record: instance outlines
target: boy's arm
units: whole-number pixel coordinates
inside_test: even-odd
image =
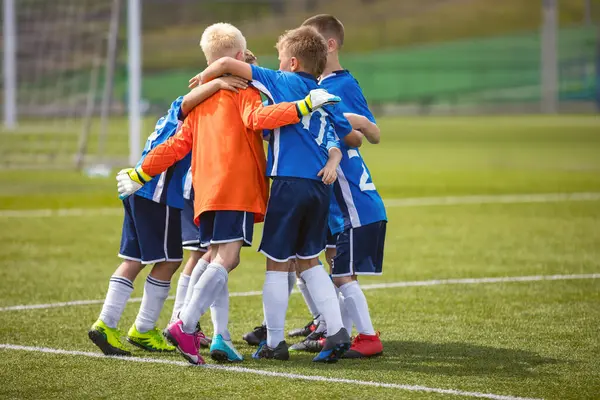
[[[171,166],[185,157],[191,151],[193,142],[191,122],[191,118],[187,118],[183,124],[179,132],[150,151],[146,156],[140,167],[136,168],[138,172],[150,177],[153,177],[165,171]]]
[[[359,130],[353,129],[350,133],[343,138],[344,143],[348,146],[350,147],[357,148],[362,146],[362,143],[364,135]]]
[[[311,91],[305,99],[294,102],[284,102],[268,106],[263,105],[257,92],[253,90],[246,91],[240,94],[240,110],[245,126],[253,130],[269,130],[300,122],[300,118],[325,105],[340,101],[339,98],[319,89]]]
[[[240,61],[230,57],[224,57],[209,65],[200,75],[199,79],[201,83],[207,82],[223,75],[227,73],[238,76],[247,80],[252,80],[252,70],[250,64]],[[190,80],[190,87],[194,87],[194,79],[199,77],[197,76]]]
[[[253,89],[249,89],[239,94],[239,111],[243,122],[246,127],[254,131],[263,130],[271,130],[286,125],[297,123],[300,121],[301,116],[295,103],[286,102],[267,106],[263,106],[260,96],[257,91]]]
[[[223,77],[213,80],[193,89],[189,93],[184,96],[181,106],[182,117],[185,118],[191,111],[195,107],[210,97],[218,91],[222,89],[237,92],[237,89],[243,89],[247,88],[248,84],[247,80],[234,76],[230,76],[228,77]]]
[[[117,175],[116,179],[118,183],[117,188],[119,194],[119,198],[122,200],[134,193],[155,176],[166,170],[176,162],[182,159],[188,154],[191,149],[192,141],[189,129],[184,130],[183,127],[179,132],[147,153],[142,163],[138,167],[123,169]]]
[[[322,182],[328,185],[332,184],[337,178],[337,168],[342,158],[342,153],[338,147],[330,147],[328,151],[329,157],[327,162],[323,169],[319,172],[317,176],[322,177]]]
[[[371,144],[378,144],[380,141],[380,131],[379,127],[365,116],[352,113],[344,113],[344,115],[350,123],[354,129],[360,131],[367,139]]]

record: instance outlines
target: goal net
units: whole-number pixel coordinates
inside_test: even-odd
[[[15,130],[8,131],[3,128],[0,132],[0,165],[6,168],[72,168],[98,162],[104,162],[106,147],[112,144],[105,133],[114,121],[107,119],[107,115],[123,113],[122,99],[116,100],[112,93],[112,78],[107,82],[106,73],[110,66],[115,67],[115,51],[111,56],[110,43],[114,43],[113,50],[118,48],[118,39],[120,0],[15,0],[12,17],[15,26],[16,68],[16,88],[18,124]],[[127,140],[126,132],[121,131],[125,144]],[[5,22],[11,15],[3,15]],[[111,21],[114,27],[111,36]]]

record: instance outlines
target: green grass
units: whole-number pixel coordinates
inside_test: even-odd
[[[382,332],[386,355],[374,360],[344,361],[332,366],[312,365],[309,355],[295,355],[288,363],[251,361],[252,349],[241,341],[241,334],[261,321],[261,296],[231,298],[231,330],[237,346],[247,359],[241,366],[253,369],[517,396],[556,399],[595,399],[600,391],[598,324],[600,320],[600,279],[577,280],[394,288],[366,291],[376,328]],[[597,117],[505,117],[380,119],[384,139],[379,146],[364,146],[362,152],[384,199],[494,194],[600,192],[600,122]],[[363,284],[436,279],[600,273],[600,201],[405,207],[390,207],[384,277],[362,279]],[[224,370],[184,368],[174,365],[144,364],[109,359],[0,350],[0,398],[163,398],[168,397],[295,398],[313,396],[328,398],[395,398],[418,399],[461,397],[327,382],[313,382],[238,373]],[[104,298],[108,279],[117,264],[121,216],[10,218],[0,215],[0,306]],[[19,171],[0,171],[0,209],[80,208],[119,207],[113,177],[92,179],[76,173]],[[0,311],[0,343],[97,352],[85,332],[98,316],[99,304],[27,311]],[[243,250],[242,264],[229,279],[230,292],[261,290],[265,260],[253,249]],[[305,324],[308,314],[299,294],[291,297],[287,328]],[[139,302],[127,306],[120,327],[126,330],[135,318]],[[153,355],[134,350],[134,356],[181,361],[177,355]],[[159,323],[165,325],[173,303],[169,300]],[[133,296],[142,295],[143,281],[139,277]],[[210,319],[204,316],[202,325],[210,332]],[[260,225],[255,232],[255,243],[262,235]]]

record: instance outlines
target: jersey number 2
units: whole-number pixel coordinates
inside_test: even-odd
[[[348,155],[350,159],[357,157],[359,158],[362,166],[363,171],[360,178],[359,185],[361,191],[376,190],[376,188],[373,182],[367,183],[370,177],[365,165],[361,158],[359,152],[353,149],[348,150]]]

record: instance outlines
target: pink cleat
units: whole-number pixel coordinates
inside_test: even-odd
[[[166,328],[163,332],[166,339],[177,348],[177,349],[191,364],[198,365],[205,364],[205,361],[199,353],[200,344],[201,340],[204,335],[200,330],[192,334],[187,333],[183,331],[183,323],[181,320],[177,320]]]

